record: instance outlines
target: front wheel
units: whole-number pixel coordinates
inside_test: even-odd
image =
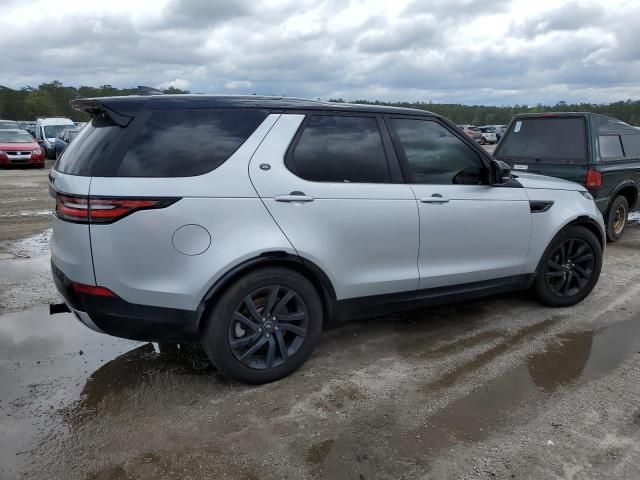
[[[541,302],[551,307],[565,307],[575,305],[584,299],[593,289],[597,282],[601,271],[603,254],[600,243],[594,234],[589,230],[580,226],[572,226],[563,231],[554,238],[543,258],[534,284],[534,288]]]
[[[277,380],[290,374],[302,365],[310,355],[320,337],[323,318],[323,310],[319,295],[312,283],[300,273],[282,267],[269,267],[252,272],[241,278],[224,292],[209,316],[202,339],[203,346],[211,362],[225,375],[237,381],[252,384],[261,384]]]
[[[628,200],[623,196],[619,195],[614,198],[607,216],[607,237],[610,242],[615,242],[620,239],[627,225],[629,210]]]

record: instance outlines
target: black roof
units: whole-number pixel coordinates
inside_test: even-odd
[[[375,105],[342,103],[324,102],[298,98],[269,96],[228,96],[181,94],[173,95],[127,96],[80,99],[71,101],[71,105],[78,110],[94,113],[105,108],[124,116],[134,116],[138,111],[152,109],[222,108],[249,108],[279,110],[326,110],[352,112],[383,113],[428,116],[438,116],[435,114],[427,111],[416,109]]]

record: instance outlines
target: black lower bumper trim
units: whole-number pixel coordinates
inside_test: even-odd
[[[136,304],[128,302],[118,297],[105,297],[77,294],[71,287],[71,280],[51,262],[54,281],[58,290],[72,309],[87,313],[95,325],[103,332],[114,336],[128,339],[144,341],[190,342],[198,339],[197,321],[198,317],[197,311],[193,311]]]

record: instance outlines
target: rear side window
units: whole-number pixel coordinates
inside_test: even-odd
[[[92,169],[97,160],[105,157],[120,140],[125,129],[116,125],[105,115],[97,115],[78,133],[73,142],[69,144],[56,164],[55,169],[62,173],[75,175],[92,176]]]
[[[500,159],[517,159],[521,161],[529,160],[553,163],[587,164],[587,147],[585,125],[585,119],[577,117],[571,118],[564,118],[525,118],[519,119],[512,123],[496,156]]]
[[[614,159],[623,157],[623,152],[621,143],[620,136],[616,135],[599,135],[600,157],[603,159]]]
[[[627,157],[640,158],[640,134],[636,135],[624,135],[621,137],[625,155]]]
[[[482,163],[477,153],[437,122],[426,120],[402,119],[392,119],[393,126],[408,165],[409,173],[408,182],[418,184],[481,184],[485,175]]]
[[[134,140],[116,171],[116,176],[133,177],[175,177],[200,175],[211,171],[223,164],[257,128],[268,115],[268,111],[249,109],[208,110],[193,109],[189,110],[162,110],[154,111]]]
[[[352,116],[315,115],[310,117],[287,164],[300,177],[311,181],[326,182],[391,183],[390,173],[382,140],[376,118],[370,117]]]

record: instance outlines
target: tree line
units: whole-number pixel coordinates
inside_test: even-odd
[[[29,86],[16,90],[0,85],[0,119],[23,120],[34,120],[39,117],[51,117],[60,116],[70,118],[75,121],[85,121],[89,118],[88,114],[73,109],[70,104],[71,100],[80,98],[114,96],[135,95],[140,93],[138,88],[126,88],[122,89],[107,85],[96,87],[85,86],[77,87],[66,86],[56,80],[50,83],[44,83],[36,87]],[[172,94],[189,93],[188,91],[171,87],[164,90],[164,93]]]
[[[387,105],[427,110],[444,116],[459,124],[485,125],[490,124],[506,124],[515,113],[583,111],[605,114],[631,124],[640,126],[640,100],[631,100],[602,104],[585,103],[571,104],[561,101],[553,105],[534,105],[494,106],[451,104],[441,104],[429,102],[389,102],[362,100],[357,100],[353,103],[377,105]],[[72,109],[69,103],[72,99],[92,97],[134,95],[139,93],[138,88],[126,88],[122,89],[107,85],[96,87],[85,86],[77,87],[65,86],[61,82],[56,81],[49,83],[44,83],[36,87],[26,87],[16,90],[0,85],[0,119],[29,120],[46,116],[64,116],[76,121],[86,121],[89,115]],[[169,94],[190,93],[187,91],[171,87],[163,91]],[[331,99],[330,102],[345,102],[341,99]]]

